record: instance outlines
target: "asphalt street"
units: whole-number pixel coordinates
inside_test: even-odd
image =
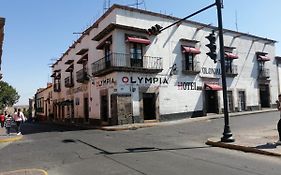
[[[117,174],[152,174],[166,175],[175,174],[184,174],[197,175],[212,174],[223,175],[227,174],[258,175],[264,174],[271,175],[280,175],[281,169],[280,158],[266,156],[207,146],[205,143],[209,137],[222,136],[224,122],[223,117],[219,119],[209,119],[191,122],[180,122],[159,126],[134,130],[117,131],[89,130],[83,130],[80,128],[70,128],[47,124],[42,124],[24,123],[23,130],[24,137],[22,140],[8,144],[0,144],[0,172],[26,168],[39,168],[47,171],[49,175],[70,175]],[[233,117],[230,118],[231,129],[234,135],[244,134],[250,132],[259,132],[260,128],[265,128],[275,130],[279,115],[278,111]]]

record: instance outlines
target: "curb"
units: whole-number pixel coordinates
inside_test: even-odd
[[[110,127],[112,126],[107,127],[103,127],[99,128],[100,130],[111,131],[118,131],[131,130],[135,130],[141,128],[153,127],[159,125],[159,123],[149,123],[149,124],[131,125],[123,127]]]
[[[21,175],[19,174],[25,175],[29,174],[30,175],[48,175],[48,174],[45,170],[39,169],[19,169],[21,170],[17,170],[6,172],[1,173],[0,171],[0,175]]]
[[[229,143],[224,143],[220,141],[212,141],[208,139],[206,143],[204,144],[216,147],[218,147],[230,149],[246,152],[255,153],[265,155],[279,157],[281,157],[281,154],[262,150],[255,148],[247,146],[240,145]]]
[[[151,127],[158,126],[164,126],[168,124],[174,123],[175,124],[185,122],[192,122],[206,120],[210,119],[209,120],[222,118],[225,116],[223,114],[219,114],[215,115],[205,116],[193,118],[186,118],[178,120],[174,120],[161,122],[145,123],[138,123],[125,125],[107,126],[103,126],[95,128],[96,129],[98,129],[108,131],[118,131],[131,130],[135,130],[141,128]],[[229,113],[230,117],[237,117],[245,115],[260,113],[271,112],[277,111],[277,109],[268,109],[266,110],[248,111],[241,113],[240,112],[234,113]],[[190,120],[191,119],[193,120]]]
[[[8,142],[12,142],[20,140],[24,137],[22,135],[20,136],[16,136],[8,138],[0,138],[0,143]]]
[[[72,124],[59,122],[55,121],[44,121],[44,123],[49,123],[64,126],[69,126],[80,127],[84,129],[97,129],[107,131],[118,131],[131,130],[135,130],[140,128],[144,128],[158,126],[163,126],[176,124],[186,122],[192,122],[206,120],[219,119],[224,117],[224,115],[222,114],[216,114],[214,115],[197,117],[193,118],[190,118],[190,117],[177,120],[173,120],[148,123],[138,123],[122,125],[106,126],[89,126],[81,125],[76,123]],[[272,109],[267,109],[251,111],[240,112],[230,113],[229,114],[230,117],[235,117],[252,114],[258,113],[273,112],[278,110],[276,109],[270,108]]]

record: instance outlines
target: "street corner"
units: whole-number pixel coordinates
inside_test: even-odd
[[[158,123],[139,123],[137,124],[131,124],[125,125],[109,126],[102,127],[99,129],[103,130],[108,131],[118,131],[131,130],[135,130],[141,128],[153,127],[158,125]]]
[[[23,135],[13,135],[9,136],[0,136],[0,143],[9,142],[13,142],[21,140],[23,137]]]
[[[48,175],[48,174],[45,170],[41,169],[20,169],[18,170],[11,171],[5,172],[0,172],[0,175]]]
[[[227,142],[221,142],[219,139],[215,138],[210,138],[204,143],[207,145],[215,147],[219,147],[229,149],[240,151],[246,152],[249,153],[253,153],[265,155],[272,156],[281,157],[281,154],[273,151],[262,150],[254,146],[247,146],[246,144],[242,144],[237,142],[231,142],[225,143]]]

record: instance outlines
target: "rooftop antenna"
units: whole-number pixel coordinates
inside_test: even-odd
[[[104,10],[103,12],[104,14],[106,10],[107,11],[110,7],[110,0],[104,0],[103,9]]]
[[[138,10],[139,8],[140,7],[138,6],[143,5],[144,9],[146,10],[145,0],[136,0],[136,2],[132,4],[127,4],[127,6],[133,6],[137,8]]]
[[[238,23],[237,20],[238,22],[237,15],[237,10],[235,10],[235,23],[237,33],[238,31]]]

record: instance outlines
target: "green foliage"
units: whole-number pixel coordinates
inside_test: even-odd
[[[30,116],[30,110],[29,109],[24,111],[23,112],[24,116],[26,117]]]
[[[3,81],[0,81],[0,109],[3,109],[8,106],[12,106],[16,103],[17,103],[20,97],[16,90],[10,85],[7,83]]]

